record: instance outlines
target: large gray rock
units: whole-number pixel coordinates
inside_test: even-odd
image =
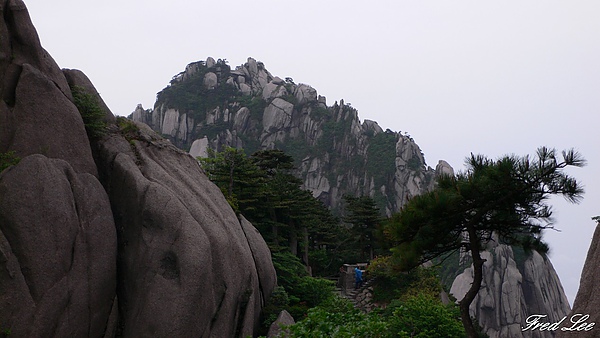
[[[275,321],[271,324],[267,336],[269,338],[277,338],[282,336],[284,337],[288,335],[287,330],[284,330],[284,327],[289,326],[295,324],[294,318],[286,310],[282,310]]]
[[[52,158],[61,158],[70,163],[77,172],[87,172],[95,175],[96,171],[80,114],[72,102],[72,96],[65,76],[47,52],[42,48],[24,3],[16,0],[2,1],[3,16],[0,20],[0,87],[2,98],[0,102],[0,152],[16,151],[20,157],[40,153]]]
[[[4,329],[10,329],[13,337],[70,337],[103,336],[115,296],[116,286],[116,233],[108,198],[102,186],[95,177],[87,173],[77,173],[65,160],[49,159],[42,155],[30,155],[0,174],[0,271],[0,326]]]
[[[101,336],[105,334],[116,293],[116,233],[107,194],[96,177],[97,171],[80,113],[72,102],[73,97],[65,74],[71,74],[73,83],[85,87],[87,78],[75,72],[63,73],[50,56],[42,47],[22,0],[1,1],[0,34],[0,88],[2,96],[0,103],[0,152],[13,151],[23,160],[0,174],[0,270],[6,273],[0,273],[0,328],[9,330],[14,337],[84,336]]]
[[[100,170],[113,207],[119,240],[119,253],[118,266],[121,273],[118,283],[119,309],[124,336],[160,336],[179,337],[200,336],[228,337],[252,335],[257,324],[261,307],[272,292],[276,279],[268,248],[258,233],[247,221],[238,219],[218,188],[207,179],[194,159],[140,124],[140,133],[127,139],[119,135],[111,135],[98,143]]]
[[[594,233],[582,272],[579,288],[573,305],[573,309],[566,320],[569,320],[573,316],[578,314],[583,315],[590,315],[586,322],[589,323],[595,323],[594,327],[588,331],[560,332],[557,334],[557,338],[595,338],[600,337],[600,296],[599,292],[600,288],[600,225],[598,225]],[[577,320],[582,317],[576,317]],[[572,325],[564,325],[569,327]]]
[[[480,254],[486,260],[483,267],[483,282],[480,290],[470,307],[471,315],[476,317],[487,335],[491,338],[501,338],[505,337],[524,338],[534,337],[539,338],[545,337],[549,338],[554,337],[555,331],[522,331],[528,316],[535,314],[547,315],[543,322],[558,322],[570,311],[569,304],[559,279],[550,261],[534,251],[523,263],[523,267],[518,267],[511,247],[503,244],[497,244]],[[450,291],[457,300],[462,299],[470,287],[473,280],[473,269],[470,265],[455,279]]]
[[[0,173],[0,328],[10,330],[12,337],[134,337],[145,336],[174,337],[244,337],[254,334],[260,311],[276,284],[276,277],[268,248],[254,227],[245,219],[238,219],[220,192],[204,175],[195,160],[152,132],[136,131],[134,126],[117,127],[116,121],[87,77],[78,70],[61,70],[41,47],[22,0],[0,0],[0,95],[0,152],[15,151],[22,161]],[[98,99],[108,124],[107,135],[93,141],[94,156],[69,85],[77,86]],[[173,137],[185,138],[194,120],[176,112],[165,118],[167,108],[152,116],[139,110],[137,116],[165,127]],[[189,71],[201,69],[196,65]],[[185,81],[182,74],[177,81]]]

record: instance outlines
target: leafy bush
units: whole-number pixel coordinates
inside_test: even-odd
[[[259,329],[259,334],[266,334],[270,326],[277,318],[277,317],[282,310],[289,308],[290,301],[287,293],[283,287],[277,286],[274,290],[269,300],[265,305],[262,310],[261,315],[261,325]]]
[[[304,317],[309,308],[320,305],[321,303],[330,299],[333,295],[334,286],[332,281],[320,278],[309,277],[304,266],[296,256],[289,252],[275,252],[272,254],[273,262],[278,278],[278,285],[282,287],[287,292],[289,299],[289,303],[288,312],[297,320]]]
[[[374,287],[374,301],[387,303],[395,299],[405,299],[420,294],[424,294],[433,297],[438,297],[440,293],[443,289],[438,274],[439,267],[424,268],[420,267],[408,272],[401,272],[393,269],[393,258],[389,256],[383,256],[372,260],[367,272],[372,276],[377,278]]]
[[[18,164],[19,160],[21,159],[17,156],[15,151],[7,151],[9,152],[0,153],[0,172],[9,167]]]
[[[336,338],[357,337],[388,337],[388,324],[384,321],[382,317],[376,314],[365,314],[354,308],[351,302],[346,299],[338,297],[332,297],[320,306],[310,309],[303,320],[289,327],[291,337],[304,337],[308,338],[317,337],[332,337]]]
[[[88,137],[91,139],[99,138],[105,134],[107,126],[106,122],[104,121],[105,113],[100,106],[98,100],[94,95],[87,93],[83,87],[77,86],[72,86],[71,89],[75,105],[81,114]]]
[[[465,337],[465,332],[460,319],[460,314],[457,304],[443,305],[440,300],[425,294],[417,294],[417,295],[409,297],[404,301],[395,301],[386,309],[392,311],[392,316],[389,317],[389,327],[394,337],[413,337],[417,338],[446,337],[450,338],[457,337]]]
[[[427,295],[420,294],[408,298],[404,301],[395,301],[384,311],[365,314],[356,309],[349,300],[338,297],[333,297],[316,307],[309,310],[306,317],[301,321],[289,327],[291,337],[337,337],[341,338],[358,337],[402,338],[415,337],[422,338],[439,337],[452,338],[466,336],[459,319],[459,312],[456,304],[444,305],[437,299]]]

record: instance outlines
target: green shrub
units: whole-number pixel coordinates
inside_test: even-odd
[[[338,297],[332,297],[320,306],[310,309],[303,320],[289,327],[291,337],[324,337],[346,338],[355,337],[388,337],[388,325],[384,320],[384,318],[376,314],[365,314],[354,308],[351,302],[345,299]]]
[[[277,318],[277,317],[281,311],[289,308],[290,301],[287,293],[283,287],[277,286],[274,290],[269,300],[265,305],[262,310],[261,315],[261,325],[259,329],[259,334],[266,334],[270,326]]]
[[[99,138],[105,134],[107,125],[105,121],[104,122],[105,113],[100,106],[98,100],[94,95],[87,93],[83,87],[77,86],[72,86],[71,89],[75,105],[81,114],[88,137],[91,139]]]
[[[18,164],[20,160],[21,159],[17,156],[15,151],[7,151],[9,152],[0,153],[0,172],[1,172],[5,169],[11,166]]]
[[[369,275],[376,277],[373,299],[378,302],[388,303],[395,299],[405,299],[419,294],[423,294],[434,297],[437,297],[443,289],[438,275],[439,267],[426,268],[420,267],[407,272],[395,271],[392,267],[392,258],[389,256],[383,256],[372,260],[368,270]]]
[[[457,337],[465,337],[465,332],[460,319],[460,314],[457,304],[452,304],[446,305],[442,304],[440,300],[425,294],[419,294],[414,296],[409,297],[404,301],[395,301],[391,303],[388,309],[392,311],[392,315],[388,321],[393,337],[412,337],[419,338],[442,337],[452,338]]]

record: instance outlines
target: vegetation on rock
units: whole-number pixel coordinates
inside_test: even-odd
[[[11,166],[18,164],[21,158],[17,156],[15,151],[10,151],[6,152],[0,153],[0,172],[1,172],[5,169]]]
[[[105,113],[102,109],[96,97],[86,92],[85,89],[79,86],[72,86],[71,89],[75,105],[79,111],[82,117],[87,134],[90,139],[94,139],[102,136],[106,133],[107,123],[104,121]]]

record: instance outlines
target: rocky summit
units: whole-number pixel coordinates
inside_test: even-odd
[[[0,152],[3,170],[0,174],[0,336],[23,337],[192,337],[246,337],[256,332],[260,312],[277,282],[268,247],[253,225],[235,214],[218,188],[206,178],[195,159],[172,145],[146,126],[115,118],[98,95],[90,80],[81,71],[60,69],[41,45],[24,3],[19,0],[1,0],[0,5],[0,94]]]
[[[192,156],[205,156],[208,148],[219,150],[226,146],[242,148],[249,154],[261,149],[280,149],[294,157],[304,188],[336,211],[344,194],[372,196],[388,215],[398,210],[408,199],[433,187],[435,171],[426,165],[424,156],[419,147],[409,135],[382,129],[375,121],[360,121],[357,110],[342,100],[331,105],[308,84],[297,84],[290,78],[282,79],[271,74],[262,63],[250,58],[243,64],[232,70],[225,60],[209,58],[205,61],[194,62],[188,65],[183,72],[174,76],[169,86],[159,92],[153,110],[145,110],[139,104],[130,117],[135,121],[145,123],[183,149],[189,150]],[[440,161],[438,173],[451,169],[447,163]]]

